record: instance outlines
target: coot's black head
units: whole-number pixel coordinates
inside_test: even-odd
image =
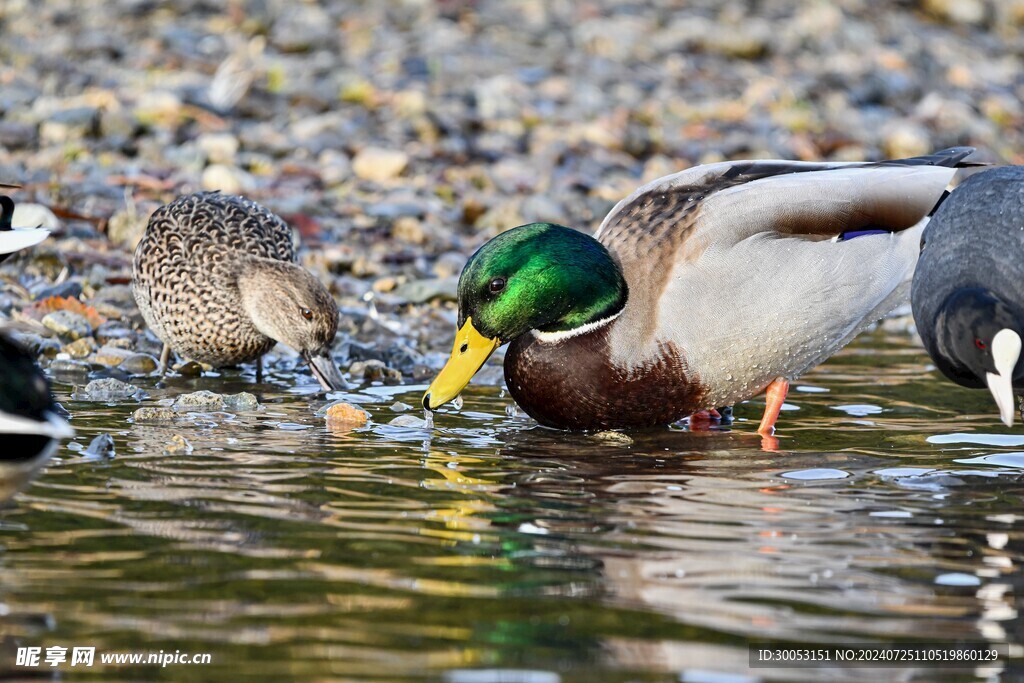
[[[955,382],[968,387],[989,387],[998,406],[1003,421],[1008,427],[1012,424],[1014,412],[1014,385],[1024,388],[1024,362],[1021,358],[1021,335],[1024,328],[1013,310],[988,290],[977,288],[960,289],[948,298],[940,311],[936,327],[937,365],[942,372]]]

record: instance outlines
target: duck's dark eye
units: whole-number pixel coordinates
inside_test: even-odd
[[[313,320],[313,313],[311,309],[304,307],[300,309],[300,311],[302,316],[307,320]]]
[[[501,277],[490,280],[489,285],[489,291],[492,293],[497,293],[501,291],[505,288],[506,284],[506,279]]]
[[[987,345],[983,340],[976,338],[974,343],[976,347],[980,350],[985,350],[987,347]]]

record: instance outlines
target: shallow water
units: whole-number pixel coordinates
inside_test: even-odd
[[[956,388],[927,371],[927,358],[904,337],[875,332],[798,382],[780,422],[778,451],[766,451],[754,432],[762,403],[737,405],[734,429],[706,433],[660,430],[620,438],[562,434],[538,427],[513,411],[497,387],[471,388],[460,414],[438,414],[433,429],[389,425],[396,400],[415,406],[423,387],[378,387],[347,397],[371,411],[373,424],[350,432],[330,432],[314,411],[324,405],[307,374],[296,389],[283,374],[256,388],[238,374],[145,386],[152,402],[190,389],[255,390],[266,407],[258,413],[195,415],[171,425],[132,424],[135,401],[110,406],[71,400],[72,385],[56,383],[57,396],[73,415],[78,436],[0,516],[0,646],[93,645],[99,651],[210,652],[211,665],[59,670],[64,677],[104,680],[441,680],[458,683],[590,681],[873,680],[981,680],[1000,671],[1009,680],[1021,670],[866,669],[829,672],[747,668],[747,640],[844,643],[891,639],[1020,643],[1024,505],[1024,432],[1002,428],[988,394]],[[103,431],[114,436],[115,458],[87,458],[83,447]],[[175,435],[184,436],[193,450],[164,453]],[[14,669],[6,653],[0,659],[0,677]]]

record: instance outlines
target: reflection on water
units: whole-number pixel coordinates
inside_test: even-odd
[[[734,431],[695,433],[671,429],[622,435],[569,435],[536,427],[492,387],[470,391],[462,412],[437,415],[433,431],[416,420],[387,424],[417,402],[421,387],[377,387],[344,396],[372,412],[374,423],[354,431],[329,431],[314,412],[324,404],[307,391],[272,385],[259,387],[264,408],[256,413],[197,413],[170,424],[135,424],[128,419],[137,404],[108,406],[70,400],[70,387],[57,385],[59,396],[75,417],[77,446],[63,447],[48,470],[0,518],[0,647],[87,644],[101,649],[212,652],[213,664],[201,672],[140,667],[117,672],[133,679],[209,680],[215,678],[492,681],[721,681],[725,672],[765,680],[820,680],[821,672],[747,668],[747,640],[850,643],[884,639],[1021,642],[1020,619],[1024,453],[999,422],[986,394],[951,387],[925,371],[925,358],[898,339],[876,336],[849,350],[803,380],[780,424],[779,452],[761,451],[757,402],[737,407]],[[981,680],[997,669],[831,671],[840,680]],[[84,459],[80,448],[105,431],[114,437],[116,458]],[[226,392],[247,385],[229,374],[188,384]],[[183,389],[146,387],[153,402]],[[184,436],[192,450],[174,448]],[[14,661],[3,656],[0,674]]]

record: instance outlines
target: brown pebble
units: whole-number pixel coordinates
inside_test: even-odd
[[[365,425],[369,419],[369,414],[365,411],[348,403],[342,402],[329,406],[325,412],[325,420],[328,426],[332,428],[340,428],[346,430],[351,429]]]

